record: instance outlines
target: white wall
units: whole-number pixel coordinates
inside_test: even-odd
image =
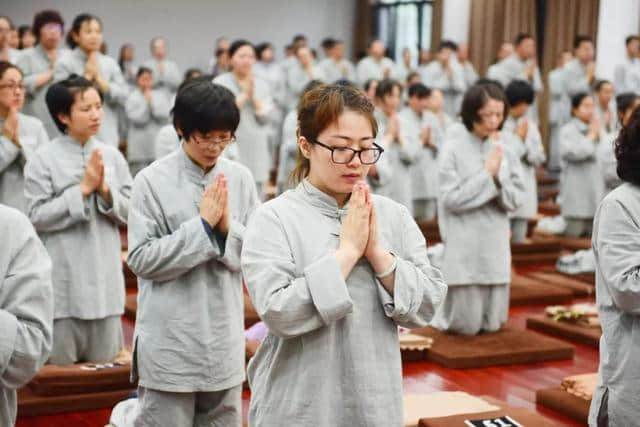
[[[444,0],[442,34],[442,39],[451,40],[458,43],[468,43],[470,16],[471,0]]]
[[[289,43],[293,35],[299,33],[306,34],[312,46],[316,47],[324,37],[331,36],[344,39],[349,52],[352,45],[355,5],[353,0],[171,0],[9,0],[3,2],[1,14],[10,16],[16,25],[31,24],[34,14],[38,11],[47,8],[57,9],[63,16],[69,29],[75,15],[84,12],[92,13],[102,18],[109,55],[117,57],[120,46],[126,42],[133,42],[137,61],[143,61],[149,57],[148,45],[151,38],[158,35],[164,36],[169,41],[169,55],[183,67],[206,64],[213,52],[215,39],[223,34],[231,39],[245,38],[255,43],[269,41],[276,45],[278,56],[282,56],[282,48]]]
[[[596,73],[598,77],[612,80],[615,66],[623,61],[626,55],[624,39],[629,35],[639,33],[640,13],[640,0],[607,0],[605,1],[600,1],[599,11],[598,32],[596,44]]]

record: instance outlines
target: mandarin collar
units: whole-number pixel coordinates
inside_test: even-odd
[[[341,219],[347,212],[349,204],[349,200],[342,208],[338,207],[336,200],[310,183],[308,179],[305,178],[296,188],[296,192],[305,200],[318,209],[326,216],[337,219]]]
[[[181,141],[180,149],[179,150],[180,164],[187,174],[189,176],[199,183],[207,183],[212,179],[210,178],[217,174],[220,168],[220,163],[224,161],[221,154],[212,169],[206,172],[189,157],[185,150],[185,142]]]

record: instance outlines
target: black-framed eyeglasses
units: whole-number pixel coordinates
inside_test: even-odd
[[[362,164],[370,165],[376,163],[380,158],[384,150],[384,149],[377,144],[373,143],[374,148],[366,148],[361,150],[357,150],[347,147],[332,147],[324,144],[318,141],[310,141],[313,143],[323,147],[331,151],[331,157],[333,162],[337,164],[346,164],[352,161],[357,154]]]

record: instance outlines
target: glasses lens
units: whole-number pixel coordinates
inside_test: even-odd
[[[367,164],[371,164],[376,163],[380,156],[380,150],[379,150],[375,148],[371,148],[373,149],[368,149],[362,150],[361,155],[360,153],[362,163]]]
[[[340,164],[349,163],[352,159],[355,153],[351,150],[347,148],[334,148],[333,151],[333,161],[336,163]]]

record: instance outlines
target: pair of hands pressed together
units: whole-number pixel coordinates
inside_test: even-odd
[[[98,86],[101,92],[107,93],[109,89],[109,84],[100,74],[98,63],[98,52],[91,52],[88,56],[87,60],[85,64],[84,76],[87,80],[95,82]]]
[[[225,235],[229,232],[229,221],[228,192],[228,183],[225,175],[220,174],[215,177],[213,182],[205,191],[202,198],[200,208],[200,216],[213,228],[215,228]]]
[[[350,199],[347,213],[342,223],[339,247],[335,253],[341,265],[345,279],[359,259],[364,256],[377,274],[387,270],[393,261],[393,255],[379,245],[377,220],[370,190],[364,182],[360,182],[355,185]],[[383,283],[386,288],[388,283]]]
[[[504,149],[501,143],[495,143],[491,149],[489,153],[484,162],[484,166],[488,173],[496,180],[500,170],[501,164],[504,154]]]
[[[99,150],[95,149],[92,153],[86,165],[84,174],[80,184],[80,190],[85,198],[89,197],[92,193],[96,192],[110,205],[112,201],[110,189],[105,179],[104,166],[104,161],[101,153]]]

